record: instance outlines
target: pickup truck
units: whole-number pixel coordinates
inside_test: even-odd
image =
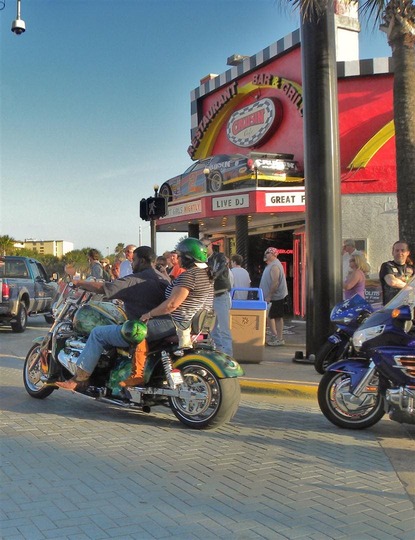
[[[45,269],[41,263],[35,259],[21,256],[0,256],[0,324],[10,324],[13,332],[20,333],[25,331],[29,315],[43,314],[47,323],[54,322],[51,310],[58,288],[57,282],[49,278]]]

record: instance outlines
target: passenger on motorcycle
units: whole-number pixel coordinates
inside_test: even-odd
[[[161,273],[154,268],[156,256],[152,248],[145,246],[134,249],[133,264],[133,273],[123,278],[118,279],[113,282],[105,282],[82,280],[74,282],[74,286],[99,294],[104,294],[109,300],[118,299],[124,301],[124,308],[129,320],[137,320],[145,313],[157,306],[164,300],[166,288],[169,284]],[[106,347],[128,347],[129,343],[124,338],[122,332],[122,326],[110,325],[95,327],[91,333],[82,352],[77,360],[74,377],[68,381],[56,383],[60,388],[74,390],[79,382],[87,380],[97,364],[102,353]],[[175,329],[170,317],[164,316],[157,319],[147,333],[147,340],[152,341],[175,333]]]
[[[179,337],[179,347],[184,348],[192,346],[190,334],[192,317],[202,308],[212,309],[213,303],[213,278],[208,268],[207,261],[207,248],[198,240],[194,238],[188,238],[178,243],[176,249],[178,258],[181,265],[186,271],[179,275],[166,289],[166,300],[159,305],[141,316],[141,321],[147,322],[148,331],[153,333],[153,324],[157,324],[158,317],[170,314]],[[135,370],[139,373],[139,367]],[[134,384],[140,384],[133,381]]]

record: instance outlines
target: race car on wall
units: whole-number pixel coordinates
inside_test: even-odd
[[[159,190],[159,195],[167,198],[169,202],[186,197],[195,196],[206,193],[215,193],[225,190],[240,188],[249,186],[264,187],[277,186],[289,182],[302,183],[304,179],[297,162],[292,154],[264,154],[253,152],[248,155],[236,154],[220,154],[195,162],[182,174],[172,178],[162,184]]]

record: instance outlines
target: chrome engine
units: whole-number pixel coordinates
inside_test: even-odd
[[[387,403],[391,406],[389,414],[390,419],[400,423],[415,424],[415,387],[399,387],[401,388],[387,389],[385,397]]]
[[[66,340],[64,348],[59,351],[58,355],[58,359],[61,364],[72,373],[75,373],[75,365],[78,358],[85,346],[87,338],[77,337],[71,337]]]

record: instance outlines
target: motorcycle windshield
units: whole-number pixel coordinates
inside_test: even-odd
[[[402,289],[400,291],[391,301],[384,306],[384,309],[391,310],[403,305],[409,305],[413,309],[415,305],[415,275],[408,282],[406,286]]]
[[[371,315],[359,328],[359,330],[365,330],[368,328],[390,323],[391,317],[391,312],[395,309],[404,305],[408,305],[413,311],[415,307],[415,276],[409,280],[407,285],[388,303],[381,309]]]
[[[372,313],[373,309],[360,295],[356,294],[351,298],[340,303],[335,306],[332,311],[330,317],[332,322],[339,324],[350,323],[352,320],[357,319],[360,314],[364,310]]]

